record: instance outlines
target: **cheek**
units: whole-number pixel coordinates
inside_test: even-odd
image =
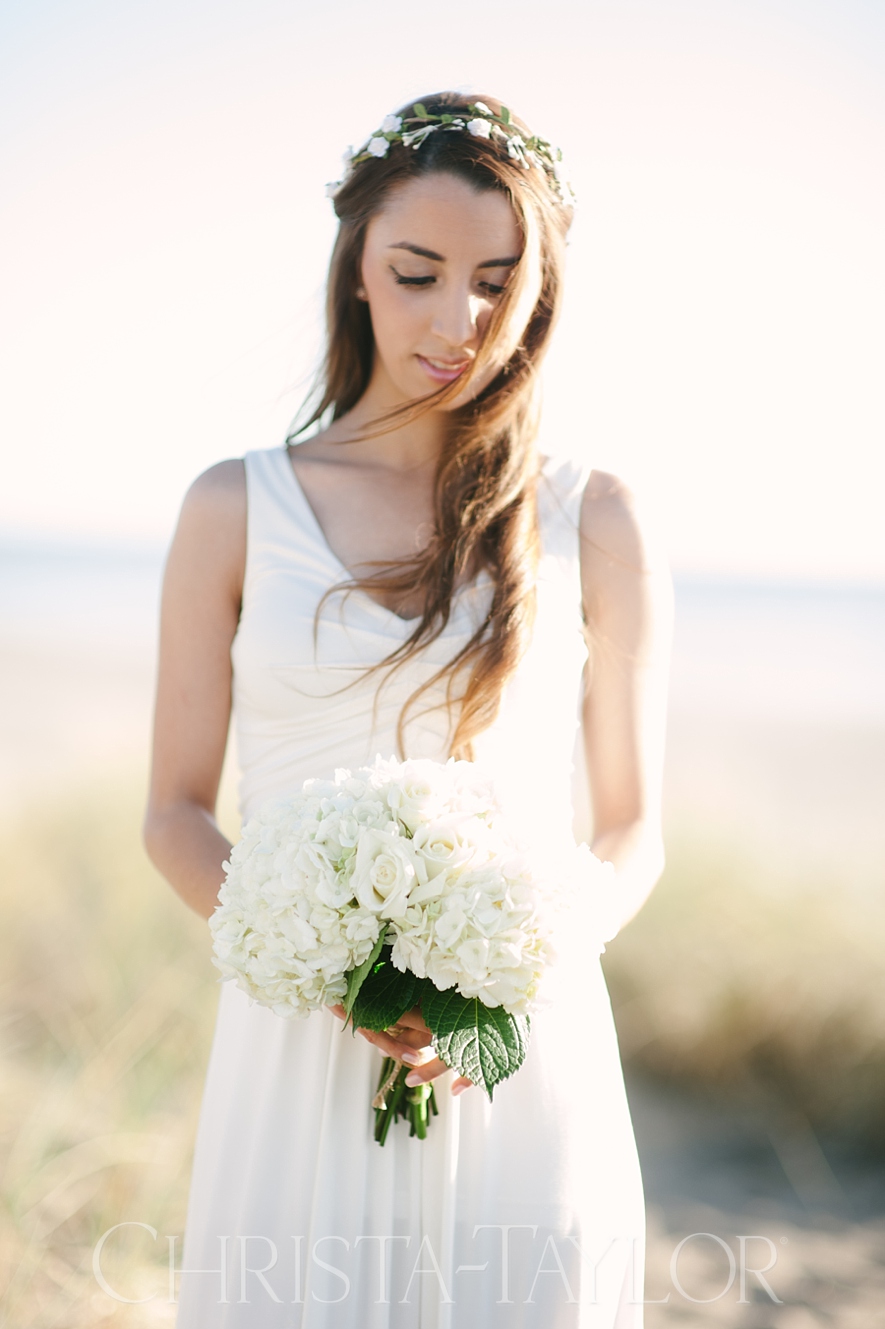
[[[385,283],[380,289],[373,290],[367,286],[373,331],[377,348],[383,359],[392,360],[409,353],[415,341],[415,335],[421,324],[419,303],[410,292],[404,292]]]

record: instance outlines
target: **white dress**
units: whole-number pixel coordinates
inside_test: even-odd
[[[577,994],[534,1018],[528,1057],[518,1074],[497,1088],[492,1105],[477,1088],[452,1099],[447,1076],[437,1082],[438,1112],[425,1141],[410,1139],[404,1122],[395,1123],[383,1148],[373,1142],[371,1102],[381,1065],[377,1051],[324,1009],[305,1019],[282,1019],[224,983],[197,1138],[179,1293],[178,1329],[638,1329],[642,1325],[644,1210],[641,1181],[607,990],[596,953],[590,953],[572,976]],[[323,593],[347,576],[326,542],[283,448],[246,454],[248,545],[242,616],[232,651],[242,814],[246,818],[267,799],[299,788],[303,780],[396,752],[396,720],[405,699],[467,640],[485,612],[491,585],[486,575],[459,593],[445,634],[383,686],[362,672],[406,638],[411,625],[360,591],[327,600],[314,639],[314,614]],[[506,690],[498,721],[478,742],[476,754],[523,826],[542,823],[545,834],[571,836],[573,771],[580,681],[586,656],[581,627],[577,520],[586,473],[572,463],[546,464],[538,489],[542,547],[533,642]],[[447,722],[443,709],[422,713],[406,730],[407,754],[444,760]]]

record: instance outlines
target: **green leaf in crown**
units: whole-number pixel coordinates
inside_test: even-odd
[[[368,160],[386,157],[389,147],[397,145],[417,150],[435,130],[460,130],[485,139],[494,136],[506,142],[509,155],[526,167],[535,166],[546,174],[551,186],[564,204],[571,206],[574,202],[573,192],[554,165],[562,159],[561,151],[535,135],[524,141],[514,125],[509,107],[503,106],[497,115],[482,101],[467,104],[467,113],[472,119],[465,119],[464,114],[442,113],[438,115],[429,112],[423,103],[413,103],[411,116],[402,117],[393,113],[386,117],[381,127],[370,138],[360,152],[348,157],[346,174],[343,179],[327,185],[327,196],[334,198],[355,167]]]

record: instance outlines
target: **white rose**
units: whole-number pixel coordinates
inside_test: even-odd
[[[386,156],[389,148],[389,143],[387,139],[379,136],[375,136],[368,141],[367,150],[373,157],[382,158]]]
[[[399,819],[413,833],[423,823],[438,815],[448,792],[448,782],[438,764],[431,761],[417,759],[405,763],[399,775],[387,791],[387,803]]]
[[[413,850],[419,855],[426,870],[426,877],[431,880],[444,870],[451,874],[467,866],[476,855],[476,846],[464,832],[467,827],[463,819],[452,818],[421,826],[416,830],[412,843]],[[469,819],[471,829],[477,828],[474,819]]]
[[[360,905],[383,918],[399,917],[405,912],[410,890],[415,880],[415,869],[410,850],[405,841],[385,831],[368,828],[363,832],[358,846],[350,885]]]
[[[489,139],[491,132],[491,124],[488,120],[480,119],[474,119],[467,122],[466,127],[469,132],[472,136]]]
[[[382,133],[395,133],[400,131],[402,124],[402,118],[394,114],[389,114],[384,119],[381,126]]]

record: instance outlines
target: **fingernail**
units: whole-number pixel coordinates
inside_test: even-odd
[[[453,1097],[459,1096],[464,1091],[467,1086],[461,1084],[457,1084],[452,1087],[451,1093]]]
[[[416,1066],[420,1064],[422,1060],[422,1055],[418,1052],[403,1052],[401,1055],[401,1060],[409,1065]]]
[[[422,1077],[416,1072],[412,1072],[405,1078],[405,1084],[409,1087],[415,1087],[422,1083]]]

